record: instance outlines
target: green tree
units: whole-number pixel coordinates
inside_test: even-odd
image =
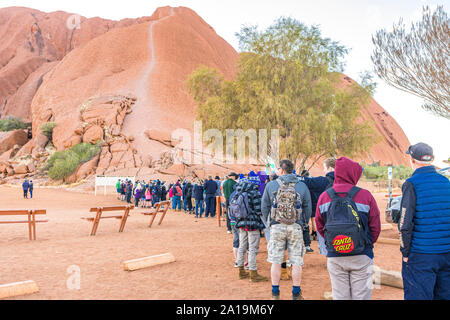
[[[224,131],[228,129],[280,129],[280,157],[297,160],[300,168],[305,168],[307,160],[312,165],[322,157],[339,153],[351,156],[368,150],[374,140],[374,132],[370,125],[361,119],[361,107],[367,103],[370,95],[365,89],[355,83],[344,88],[340,88],[340,72],[343,67],[342,59],[347,52],[346,48],[327,38],[322,37],[319,29],[314,26],[308,27],[296,20],[289,18],[280,18],[274,24],[264,31],[258,31],[257,27],[243,27],[238,35],[242,52],[239,59],[236,78],[228,81],[216,70],[201,66],[190,75],[187,84],[188,89],[198,104],[197,115],[206,129],[215,128]]]
[[[429,7],[424,7],[422,20],[412,24],[408,31],[402,20],[395,24],[392,31],[382,30],[376,32],[372,39],[375,47],[372,58],[377,75],[391,86],[413,94],[426,100],[422,108],[437,115],[450,119],[450,39],[449,18],[443,8],[441,5],[432,13]]]

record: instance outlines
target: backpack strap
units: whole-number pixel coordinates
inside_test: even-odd
[[[340,199],[339,198],[339,196],[338,195],[333,188],[330,188],[326,190],[327,193],[332,200]]]
[[[356,186],[353,186],[351,190],[347,193],[347,198],[351,199],[352,201],[354,197],[355,195],[356,197],[356,194],[362,189]]]

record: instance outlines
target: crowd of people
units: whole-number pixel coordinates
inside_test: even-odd
[[[306,170],[297,175],[293,162],[286,159],[281,161],[275,173],[270,176],[261,171],[257,173],[252,171],[245,175],[232,172],[224,179],[210,176],[205,180],[183,181],[179,180],[167,187],[165,182],[157,180],[147,183],[143,181],[118,181],[117,191],[122,200],[131,203],[131,196],[135,197],[135,205],[145,207],[170,198],[173,210],[195,215],[195,218],[214,218],[217,212],[226,211],[227,230],[233,237],[234,264],[239,279],[248,279],[252,282],[269,281],[269,277],[259,274],[256,262],[261,238],[266,237],[268,250],[268,261],[271,265],[272,298],[276,300],[280,297],[280,279],[292,279],[292,300],[304,300],[301,288],[303,261],[305,254],[315,252],[311,247],[311,241],[318,241],[319,254],[327,256],[327,267],[331,282],[333,300],[369,300],[372,296],[374,246],[381,232],[380,210],[371,192],[357,186],[364,169],[360,164],[346,157],[327,159],[324,163],[324,175],[312,178]],[[432,163],[434,158],[432,148],[425,144],[418,144],[410,147],[408,151],[415,173],[404,183],[401,218],[398,222],[403,260],[402,270],[405,299],[450,299],[450,181],[438,173]],[[224,203],[216,202],[217,197],[226,199]]]

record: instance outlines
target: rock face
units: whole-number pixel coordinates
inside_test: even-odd
[[[0,9],[0,63],[0,118],[6,115],[13,115],[31,122],[31,113],[30,106],[35,93],[42,83],[44,75],[48,73],[61,60],[71,51],[84,45],[94,38],[113,29],[127,26],[145,21],[145,19],[127,19],[119,21],[114,21],[97,18],[89,19],[60,11],[47,13],[32,9],[20,7],[10,7]]]
[[[22,130],[18,129],[20,130],[16,130],[8,132],[0,132],[0,155],[7,151],[11,149],[16,145],[21,146],[25,145],[28,141],[27,132],[26,130]]]
[[[33,122],[33,140],[16,154],[22,158],[31,153],[34,160],[27,168],[32,173],[53,146],[60,151],[82,142],[103,143],[98,157],[78,169],[66,182],[74,182],[94,174],[103,175],[189,175],[196,177],[227,173],[232,169],[239,172],[242,167],[213,164],[196,166],[174,163],[172,133],[181,129],[192,134],[195,117],[196,104],[186,90],[186,81],[189,74],[201,64],[217,69],[229,80],[235,76],[238,53],[192,10],[182,7],[175,8],[167,7],[160,8],[150,17],[133,20],[111,21],[98,18],[88,19],[81,17],[80,30],[66,27],[73,15],[64,12],[44,13],[30,9],[13,7],[0,10],[0,37],[8,40],[0,42],[0,116],[15,115]],[[383,138],[362,160],[396,164],[404,163],[403,153],[409,142],[399,125],[373,100],[364,113],[365,118],[374,120],[375,128]],[[44,122],[57,122],[51,143],[40,133],[39,128]],[[0,171],[5,177],[15,171],[12,164],[6,165],[4,161]]]

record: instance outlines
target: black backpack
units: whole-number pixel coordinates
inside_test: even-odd
[[[332,200],[329,208],[326,214],[326,222],[324,228],[325,242],[328,252],[342,256],[357,255],[362,253],[365,249],[367,243],[365,225],[367,219],[362,219],[364,214],[359,212],[353,198],[361,189],[354,186],[347,194],[344,198],[339,197],[332,187],[326,191]]]

